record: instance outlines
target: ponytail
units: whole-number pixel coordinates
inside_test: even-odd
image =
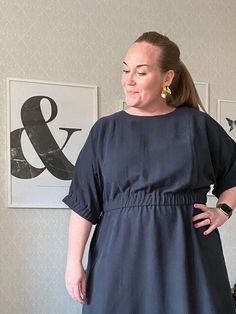
[[[188,70],[182,61],[180,61],[179,69],[175,72],[175,76],[170,87],[172,91],[172,95],[169,95],[167,99],[166,100],[168,104],[177,107],[184,105],[190,106],[200,111],[200,107],[205,113],[206,111],[201,101],[191,76]]]

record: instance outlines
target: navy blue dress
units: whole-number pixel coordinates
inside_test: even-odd
[[[87,304],[83,306],[83,314],[235,314],[218,228],[209,235],[204,237],[203,232],[209,227],[193,228],[192,216],[202,211],[193,207],[195,202],[205,204],[210,185],[214,184],[213,194],[217,197],[225,190],[236,186],[236,144],[216,121],[207,114],[186,106],[182,106],[167,114],[154,116],[135,116],[122,111],[100,118],[93,126],[79,155],[69,193],[64,199],[65,203],[77,213],[96,225],[89,249],[88,264],[86,269],[87,283]]]

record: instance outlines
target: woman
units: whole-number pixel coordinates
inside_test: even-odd
[[[128,50],[123,65],[122,84],[127,105],[127,109],[99,119],[92,128],[86,142],[79,155],[69,193],[63,201],[73,209],[70,220],[68,256],[66,272],[66,284],[69,294],[83,305],[83,314],[234,314],[234,309],[221,244],[218,228],[227,221],[236,205],[236,144],[216,121],[206,113],[199,110],[201,103],[190,75],[180,58],[180,53],[177,45],[164,36],[155,32],[148,32],[140,36]],[[83,252],[92,224],[96,224],[90,247],[86,274],[82,264]],[[207,193],[211,184],[214,184],[213,194],[219,199],[215,208],[206,207]]]

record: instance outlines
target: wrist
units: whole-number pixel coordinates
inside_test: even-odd
[[[78,266],[76,267],[80,266],[83,266],[82,260],[77,258],[68,257],[67,260],[67,265],[74,266]]]
[[[228,220],[230,217],[230,216],[220,208],[215,207],[217,208],[216,209],[220,212],[222,216],[227,218]]]
[[[220,203],[216,205],[216,208],[220,210],[229,218],[231,217],[233,210],[230,206],[225,203]]]

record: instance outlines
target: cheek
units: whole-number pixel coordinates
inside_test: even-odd
[[[150,93],[154,93],[158,88],[158,82],[156,81],[151,81],[147,82],[144,82],[142,85],[142,89],[147,92]]]
[[[151,82],[150,83],[147,87],[148,90],[153,94],[159,95],[162,89],[162,84],[159,79],[156,79]]]
[[[160,83],[156,81],[151,84],[149,84],[145,86],[143,86],[143,97],[150,99],[160,98],[159,97],[160,95],[162,90],[162,86],[159,84]]]
[[[123,74],[121,77],[121,86],[124,87],[125,85],[125,78]]]

